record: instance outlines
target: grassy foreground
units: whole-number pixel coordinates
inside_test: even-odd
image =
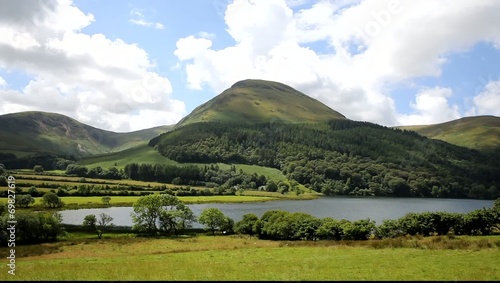
[[[0,281],[7,280],[500,280],[500,237],[458,237],[452,240],[446,237],[410,238],[348,242],[323,241],[313,242],[286,242],[259,240],[255,238],[232,236],[192,236],[158,239],[135,237],[130,235],[112,236],[99,240],[88,236],[53,243],[18,247],[16,253],[16,276],[8,275],[6,263],[0,265]],[[2,259],[8,249],[1,247]]]

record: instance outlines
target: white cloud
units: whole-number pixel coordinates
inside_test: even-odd
[[[409,118],[398,113],[388,91],[393,83],[405,82],[421,76],[439,76],[444,62],[450,53],[466,51],[479,41],[500,45],[500,18],[496,13],[500,8],[500,1],[490,0],[472,2],[468,0],[435,1],[431,0],[413,1],[406,0],[320,1],[294,12],[289,6],[307,4],[303,1],[266,0],[236,0],[227,7],[225,14],[226,29],[236,43],[223,49],[212,49],[212,42],[192,36],[179,39],[175,53],[184,64],[189,88],[200,89],[208,86],[217,94],[238,80],[252,78],[275,80],[288,84],[316,98],[350,118],[370,121],[390,125],[407,122]],[[447,116],[430,118],[420,115],[412,116],[412,121],[421,123],[452,117],[456,114],[452,107]],[[319,44],[326,46],[325,50],[315,51],[308,44]],[[437,95],[434,100],[442,102],[443,96],[438,92],[430,92],[429,95]],[[417,101],[415,110],[419,113],[434,114],[420,109]],[[417,94],[417,100],[430,97]]]
[[[481,93],[474,97],[473,101],[474,105],[469,114],[476,115],[491,115],[500,116],[500,80],[495,81],[491,81],[486,85],[484,89]]]
[[[416,114],[400,115],[399,120],[402,125],[423,125],[441,123],[460,118],[461,116],[458,110],[458,106],[454,105],[450,106],[448,100],[452,95],[452,90],[449,88],[434,87],[436,88],[426,89],[417,94],[415,103],[411,103],[411,107],[415,110]]]
[[[34,2],[23,17],[13,18],[8,22],[0,22],[0,68],[8,70],[22,70],[32,77],[30,82],[21,90],[6,89],[0,90],[0,114],[31,110],[36,110],[61,113],[100,128],[117,131],[137,130],[148,127],[177,123],[185,114],[185,106],[183,102],[171,98],[172,88],[169,80],[153,71],[155,65],[150,59],[146,51],[133,44],[129,44],[119,39],[112,40],[101,34],[87,35],[78,30],[94,21],[93,15],[85,15],[68,0],[58,0],[47,6],[41,6],[41,2]],[[26,41],[12,41],[13,35],[22,36]],[[0,10],[8,5],[8,1],[1,1]],[[34,14],[38,15],[36,19],[30,19]],[[40,3],[39,7],[33,7],[35,3]],[[65,27],[61,24],[62,20],[66,21]]]
[[[7,81],[6,83],[5,79],[3,79],[0,75],[0,88],[6,87],[7,85]]]
[[[131,15],[135,17],[131,19],[130,18],[129,22],[136,25],[147,27],[151,27],[157,29],[164,29],[164,25],[158,22],[151,22],[146,20],[144,15],[141,11],[137,9],[133,9],[131,12]]]
[[[198,35],[199,37],[209,39],[214,39],[216,38],[216,34],[203,31],[201,32],[199,32]]]
[[[130,19],[129,22],[133,24],[148,27],[152,27],[156,29],[164,29],[164,25],[160,23],[148,22],[142,19]]]

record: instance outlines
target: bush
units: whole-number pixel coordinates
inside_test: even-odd
[[[343,223],[341,225],[343,232],[343,239],[348,240],[367,240],[371,234],[375,232],[376,227],[375,222],[369,219],[365,219],[352,222],[346,221]]]
[[[40,165],[35,165],[33,169],[34,172],[38,174],[42,173],[44,172],[44,168]]]
[[[321,223],[316,231],[316,235],[319,239],[336,240],[341,240],[343,236],[343,231],[341,226],[341,222],[335,219],[328,217],[321,220]]]
[[[60,236],[65,233],[61,224],[61,219],[60,214],[44,213],[40,213],[29,211],[16,211],[16,218],[17,222],[16,227],[16,244],[21,243],[36,243],[56,240]],[[8,214],[6,214],[0,218],[0,229],[3,231],[7,231]],[[7,241],[6,234],[2,233],[0,236],[0,242],[3,246]]]
[[[27,194],[23,194],[21,195],[17,195],[16,198],[16,203],[20,206],[26,208],[31,204],[34,204],[35,202],[35,200],[31,195]]]
[[[259,219],[257,215],[253,214],[245,214],[244,216],[243,214],[243,219],[237,222],[234,227],[234,231],[239,234],[246,234],[253,235],[255,231],[254,230],[253,228],[255,224]]]
[[[55,208],[62,207],[64,204],[59,197],[55,193],[51,192],[48,192],[44,194],[42,198],[42,205],[45,207],[51,208]]]

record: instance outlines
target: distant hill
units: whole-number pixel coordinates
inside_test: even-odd
[[[475,116],[473,117],[467,117],[443,123],[430,125],[408,126],[400,126],[396,128],[411,130],[429,138],[442,140],[452,144],[485,151],[500,150],[500,117],[492,116]]]
[[[314,99],[284,84],[276,82],[261,80],[244,80],[236,83],[222,93],[195,109],[177,124],[176,128],[193,123],[204,122],[212,122],[253,123],[279,121],[291,123],[306,123],[326,121],[333,119],[345,119],[345,116]]]
[[[18,157],[39,153],[48,153],[57,155],[78,157],[117,151],[123,150],[144,142],[160,134],[170,130],[173,126],[164,126],[127,133],[117,133],[100,129],[81,123],[74,119],[60,114],[34,111],[0,115],[0,153],[10,153],[14,154]]]

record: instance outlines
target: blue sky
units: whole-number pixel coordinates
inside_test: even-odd
[[[175,123],[195,108],[218,94],[239,80],[253,78],[273,80],[285,83],[317,99],[351,119],[368,121],[389,126],[438,123],[473,115],[500,115],[500,19],[495,12],[500,10],[500,1],[491,0],[419,1],[397,0],[175,0],[168,1],[68,0],[9,0],[0,2],[0,114],[32,110],[61,113],[93,126],[115,131],[128,131]]]

